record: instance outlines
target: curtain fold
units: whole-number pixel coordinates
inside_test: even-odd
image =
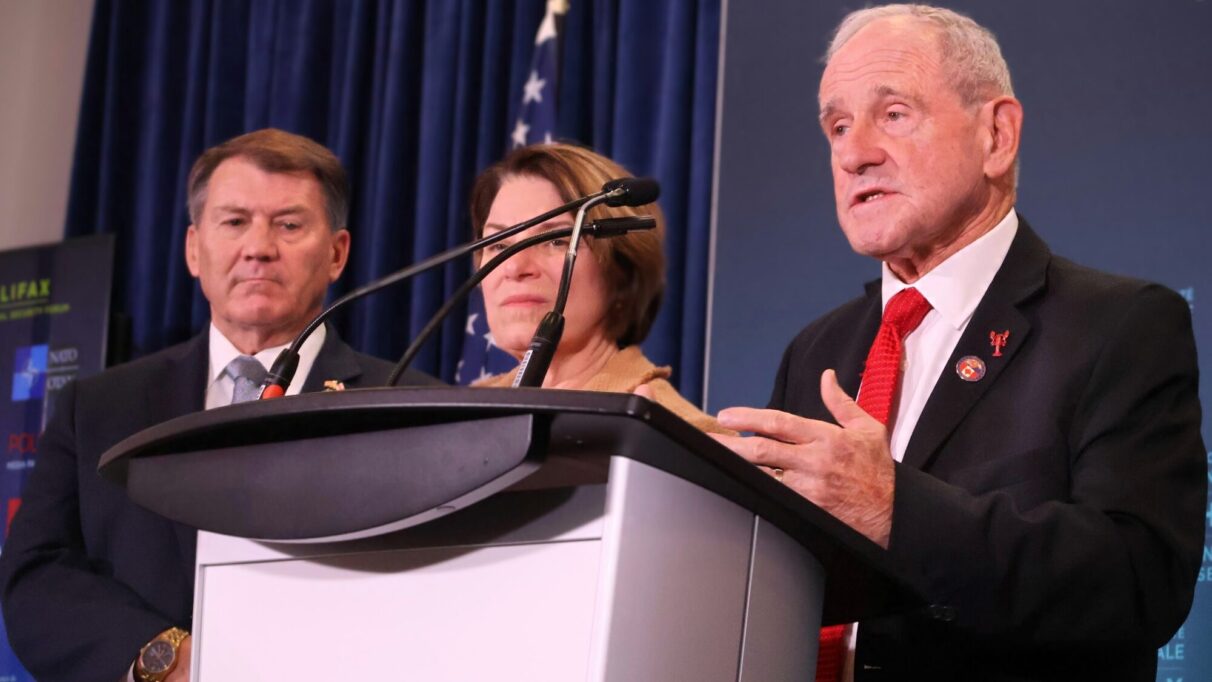
[[[132,317],[136,354],[146,353],[186,338],[206,324],[208,308],[182,259],[187,224],[185,183],[190,166],[202,149],[249,130],[272,126],[307,135],[332,148],[347,166],[352,187],[350,265],[334,289],[334,295],[469,239],[466,198],[475,173],[504,155],[545,0],[196,0],[148,3],[137,0],[97,0],[91,35],[65,231],[70,236],[107,232],[117,235],[115,308]],[[674,365],[676,383],[693,400],[701,395],[707,257],[719,32],[719,0],[572,0],[564,30],[558,135],[612,156],[637,174],[657,176],[663,186],[661,204],[668,217],[668,292],[646,349],[657,362]],[[355,348],[393,359],[469,272],[469,263],[458,263],[357,304],[334,321],[339,331]],[[417,367],[450,380],[459,358],[464,320],[456,313],[417,359]]]

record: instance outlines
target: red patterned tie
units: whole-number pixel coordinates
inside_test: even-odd
[[[931,306],[915,288],[907,288],[893,296],[886,305],[881,324],[867,357],[857,404],[874,418],[887,426],[899,383],[904,339],[919,326],[926,314],[931,310]]]
[[[887,425],[899,386],[904,339],[919,326],[924,317],[932,309],[929,303],[915,288],[907,288],[893,296],[885,307],[880,327],[870,349],[863,374],[858,405],[872,417]],[[820,632],[816,677],[817,682],[838,682],[842,677],[845,657],[847,625],[823,627]]]

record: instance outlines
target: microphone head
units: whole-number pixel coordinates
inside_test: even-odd
[[[653,178],[622,178],[608,181],[603,187],[603,191],[618,193],[606,199],[606,205],[616,207],[622,206],[635,207],[641,206],[655,202],[660,197],[660,184]]]

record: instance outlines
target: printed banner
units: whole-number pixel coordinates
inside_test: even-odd
[[[0,493],[4,502],[5,521],[0,536],[0,552],[7,534],[10,521],[20,505],[23,487],[37,460],[38,440],[53,407],[53,396],[74,378],[101,372],[105,363],[113,258],[113,240],[110,234],[68,240],[59,244],[0,252],[0,436],[5,448],[4,468],[0,472]],[[0,682],[23,682],[33,679],[21,666],[8,645],[7,634],[0,621]]]
[[[1169,642],[1158,651],[1158,665],[1157,682],[1193,682],[1197,680],[1212,680],[1212,495],[1205,510],[1206,533],[1201,565],[1198,575],[1193,606],[1186,622]],[[1187,301],[1192,311],[1203,377],[1207,375],[1207,359],[1212,356],[1207,347],[1208,337],[1200,334],[1201,329],[1207,329],[1206,321],[1196,303],[1196,285],[1180,286],[1167,278],[1165,272],[1159,270],[1152,275],[1157,280],[1175,287]],[[1212,444],[1212,412],[1209,408],[1209,394],[1201,390],[1205,425],[1203,431],[1206,446]],[[1207,477],[1210,489],[1212,489],[1212,450],[1207,455],[1208,470]]]

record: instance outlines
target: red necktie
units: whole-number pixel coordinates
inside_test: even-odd
[[[929,302],[914,288],[907,288],[893,296],[886,305],[880,326],[867,357],[857,404],[871,416],[886,426],[898,391],[904,339],[919,326],[925,316],[931,309]],[[816,677],[817,682],[838,682],[843,674],[847,625],[837,625],[821,628],[819,640]]]
[[[886,426],[898,391],[904,339],[919,326],[926,314],[931,310],[931,306],[915,288],[907,288],[893,296],[886,305],[881,323],[866,360],[858,401],[858,405],[871,416]]]

